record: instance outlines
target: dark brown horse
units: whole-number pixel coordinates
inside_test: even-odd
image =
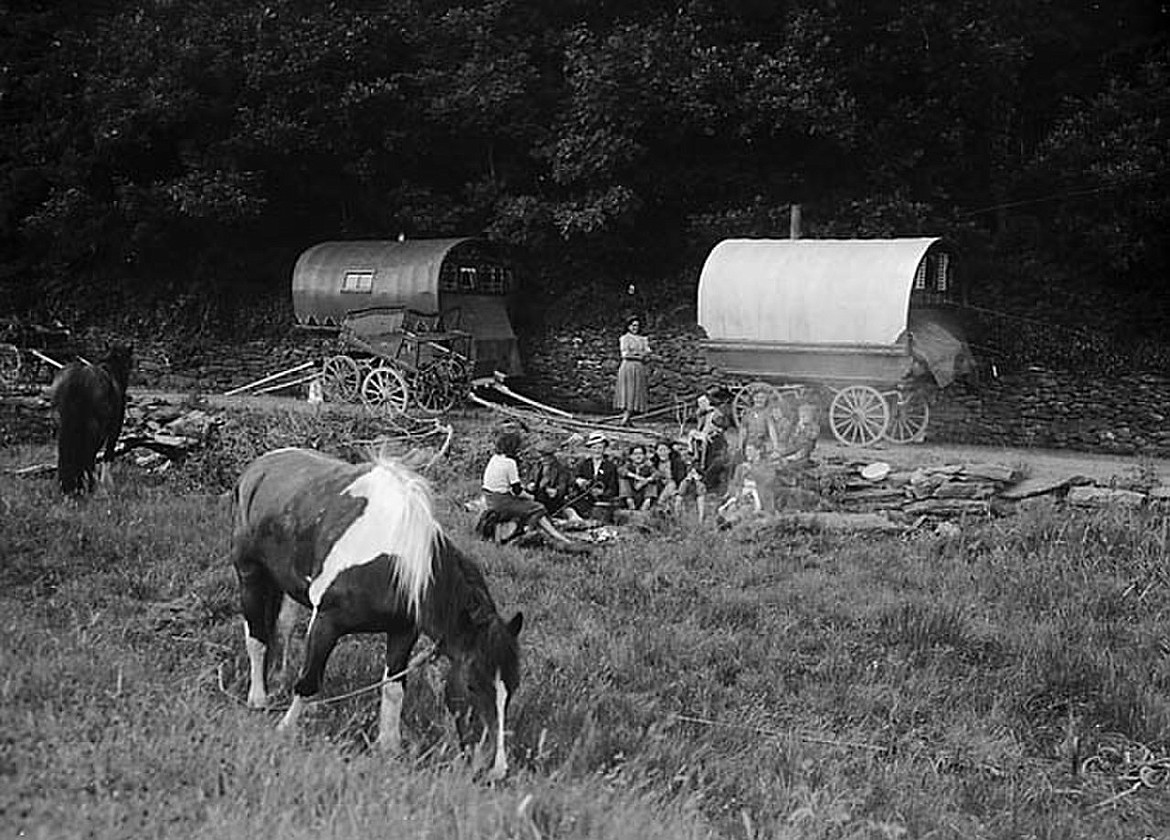
[[[232,555],[240,587],[251,679],[248,701],[251,707],[266,707],[265,660],[275,640],[278,620],[286,597],[312,610],[301,668],[293,688],[293,701],[278,728],[293,728],[307,700],[318,693],[328,657],[341,636],[374,631],[386,635],[385,675],[401,675],[420,633],[428,634],[452,663],[445,694],[465,744],[480,727],[489,733],[494,756],[491,776],[501,778],[508,768],[504,742],[506,708],[519,683],[520,612],[506,623],[498,613],[480,568],[447,539],[434,515],[431,491],[424,478],[388,458],[355,466],[314,451],[283,448],[258,457],[242,473],[234,492],[235,520]],[[383,685],[378,746],[399,748],[402,677]]]
[[[76,362],[69,364],[57,374],[51,387],[53,405],[58,415],[58,480],[62,491],[68,495],[76,495],[94,490],[97,453],[104,448],[103,479],[108,475],[108,466],[114,458],[116,444],[123,426],[128,382],[132,363],[132,347],[125,345],[115,345],[102,362],[95,364]]]

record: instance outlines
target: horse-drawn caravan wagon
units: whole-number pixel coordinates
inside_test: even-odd
[[[336,333],[340,344],[322,365],[321,380],[326,399],[361,402],[399,413],[411,405],[426,411],[446,411],[467,395],[472,376],[521,373],[517,341],[509,320],[508,307],[513,281],[511,266],[490,242],[470,238],[428,240],[325,242],[305,250],[294,267],[292,285],[295,316],[299,327]]]
[[[769,401],[781,399],[784,388],[824,387],[829,428],[842,443],[867,445],[884,438],[897,443],[921,440],[930,419],[929,395],[969,369],[972,359],[954,313],[956,301],[952,253],[937,237],[875,240],[723,240],[709,254],[699,279],[698,322],[708,334],[703,346],[713,366],[747,384],[736,393],[737,420],[759,390],[767,392]]]

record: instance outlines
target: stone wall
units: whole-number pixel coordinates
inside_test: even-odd
[[[970,383],[957,382],[936,396],[926,437],[931,441],[1049,448],[1170,458],[1170,377],[1153,373],[1088,374],[1031,367]],[[526,394],[565,408],[609,413],[618,360],[618,330],[578,330],[536,335],[525,342]],[[651,330],[653,357],[650,375],[650,402],[653,407],[672,404],[677,397],[696,393],[721,377],[707,362],[699,345],[699,328],[674,327]]]
[[[1170,458],[1170,375],[1146,373],[1116,374],[1085,374],[1033,366],[1005,372],[977,383],[955,383],[936,396],[926,437],[931,441],[1049,448]],[[337,347],[319,336],[294,331],[280,341],[244,341],[234,346],[184,346],[182,350],[140,345],[134,385],[161,390],[220,392],[335,351]],[[521,342],[527,378],[516,386],[523,393],[550,404],[575,411],[609,414],[618,361],[618,330],[580,327],[533,333]],[[709,365],[700,347],[698,327],[651,324],[650,333],[654,358],[650,367],[651,406],[669,406],[682,396],[692,395],[721,380],[720,373]]]

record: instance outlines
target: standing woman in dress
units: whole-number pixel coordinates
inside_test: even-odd
[[[621,411],[621,425],[629,425],[631,413],[645,413],[648,408],[648,380],[645,364],[650,352],[649,341],[641,332],[641,322],[637,316],[627,319],[626,331],[619,340],[621,362],[618,370],[614,398],[614,408]]]

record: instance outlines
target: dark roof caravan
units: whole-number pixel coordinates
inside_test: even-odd
[[[508,261],[491,242],[473,238],[419,240],[369,240],[324,242],[303,251],[294,268],[291,288],[297,325],[309,328],[338,329],[364,311],[400,308],[428,315],[441,315],[445,327],[472,333],[477,374],[498,371],[512,375],[521,373],[519,350],[508,312],[508,303],[513,287],[513,271]]]

